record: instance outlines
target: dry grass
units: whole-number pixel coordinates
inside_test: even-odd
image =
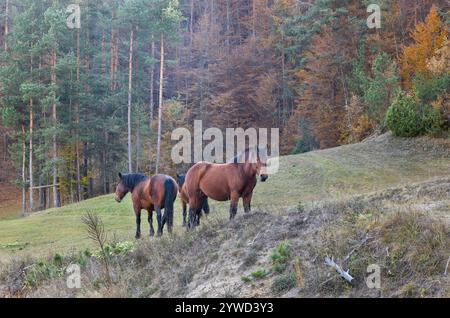
[[[377,139],[367,145],[357,145],[284,159],[295,166],[298,158],[315,160],[325,174],[306,176],[302,179],[289,176],[292,166],[284,167],[280,174],[272,179],[279,200],[288,206],[257,208],[249,215],[239,214],[235,220],[229,222],[219,206],[194,232],[177,231],[171,236],[137,241],[135,250],[113,254],[110,259],[111,285],[105,278],[101,260],[91,255],[93,251],[85,251],[87,236],[79,218],[89,205],[93,206],[105,222],[105,230],[112,235],[120,228],[130,235],[116,235],[115,241],[131,240],[133,222],[128,206],[114,205],[117,210],[110,211],[110,197],[101,198],[59,211],[54,210],[19,221],[24,229],[40,231],[44,221],[53,227],[62,226],[61,232],[66,240],[77,240],[76,247],[55,258],[55,252],[39,253],[34,257],[14,256],[8,264],[0,265],[0,296],[9,297],[215,297],[225,296],[256,297],[339,296],[362,297],[450,297],[450,276],[443,274],[450,252],[450,179],[437,176],[450,167],[443,164],[446,160],[442,153],[429,155],[430,173],[414,168],[416,163],[410,163],[391,178],[377,175],[378,169],[365,174],[367,178],[353,183],[354,189],[344,194],[357,174],[346,175],[350,166],[361,167],[364,161],[371,162],[365,155],[357,154],[355,163],[350,158],[355,149],[373,147],[376,153],[382,145]],[[397,140],[390,140],[388,147],[401,146],[399,150],[392,149],[391,158],[400,157],[386,169],[399,169],[406,160],[405,153],[409,153],[422,164],[427,160],[424,154]],[[67,289],[65,269],[71,263],[80,264],[82,269],[82,289]],[[380,290],[368,289],[365,283],[367,265],[378,264],[381,269],[382,281]],[[355,285],[350,285],[323,263],[325,256],[331,256],[355,278]],[[17,224],[8,220],[2,228],[8,231],[2,239],[6,242],[16,242]],[[312,179],[310,192],[321,187],[317,194],[330,193],[319,200],[308,200],[309,193],[299,195]],[[261,203],[268,189],[267,184],[257,186],[256,201]],[[68,229],[54,220],[79,222]],[[340,193],[338,185],[327,185],[337,180],[348,182]],[[48,238],[35,246],[25,246],[30,250],[47,243]],[[359,186],[363,187],[358,195],[350,195]],[[9,249],[20,249],[19,245],[13,243]],[[386,187],[403,181],[406,185]],[[379,183],[370,178],[382,178]],[[331,161],[340,159],[338,166]],[[417,177],[421,182],[411,183]],[[381,158],[375,158],[377,162],[381,165]],[[425,175],[434,179],[428,182]]]

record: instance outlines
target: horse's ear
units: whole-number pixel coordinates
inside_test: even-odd
[[[121,180],[122,180],[123,175],[122,177],[122,173],[119,172],[118,175]]]

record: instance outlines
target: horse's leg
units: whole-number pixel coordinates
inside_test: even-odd
[[[192,205],[189,205],[189,213],[187,226],[187,230],[190,230],[194,228],[195,226],[195,219],[194,212],[192,208]]]
[[[243,201],[244,209],[245,213],[247,213],[251,211],[251,207],[252,193],[249,194],[243,197]]]
[[[161,209],[159,205],[156,205],[155,208],[157,215],[158,228],[157,235],[160,236],[163,234],[163,226],[161,213]]]
[[[206,197],[203,202],[203,204],[202,208],[205,214],[205,216],[209,215],[210,209],[208,202],[208,197]]]
[[[195,226],[199,226],[200,225],[200,221],[202,213],[202,210],[200,209],[196,211],[195,214]]]
[[[149,208],[148,211],[148,221],[150,228],[150,236],[153,237],[155,233],[153,226],[153,217],[152,219],[153,213],[153,209]]]
[[[169,234],[171,234],[173,229],[173,225],[171,223],[170,218],[169,216],[166,208],[164,208],[164,213],[162,219],[162,227],[163,229],[167,221],[167,226]]]
[[[136,220],[136,232],[135,237],[136,239],[140,239],[141,237],[141,231],[140,227],[141,223],[141,210],[139,206],[139,208],[135,207],[134,210],[135,210]]]
[[[231,201],[230,206],[230,220],[234,218],[237,212],[239,198],[239,194],[235,192],[232,192],[230,198]]]
[[[181,226],[186,227],[187,225],[186,219],[187,213],[187,203],[183,201],[182,201],[183,217],[183,225]]]

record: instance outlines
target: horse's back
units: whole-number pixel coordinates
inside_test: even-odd
[[[230,195],[230,179],[234,178],[236,169],[234,164],[220,164],[204,162],[199,162],[189,169],[186,175],[186,182],[188,189],[188,196],[190,197],[200,190],[206,196],[218,201],[225,201],[229,199]]]
[[[178,192],[178,186],[175,180],[171,176],[162,174],[158,174],[151,177],[149,185],[149,192],[151,199],[154,203],[156,205],[162,206],[163,208],[166,194],[166,181],[172,182],[173,188],[172,199],[175,200]]]

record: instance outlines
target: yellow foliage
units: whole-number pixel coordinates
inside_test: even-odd
[[[414,43],[404,48],[404,49],[401,67],[402,67],[401,73],[406,88],[411,88],[412,84],[412,79],[415,74],[421,74],[428,77],[431,73],[427,65],[428,61],[433,58],[436,54],[448,41],[448,31],[441,21],[437,7],[433,5],[425,21],[416,25],[415,30],[411,33]]]

